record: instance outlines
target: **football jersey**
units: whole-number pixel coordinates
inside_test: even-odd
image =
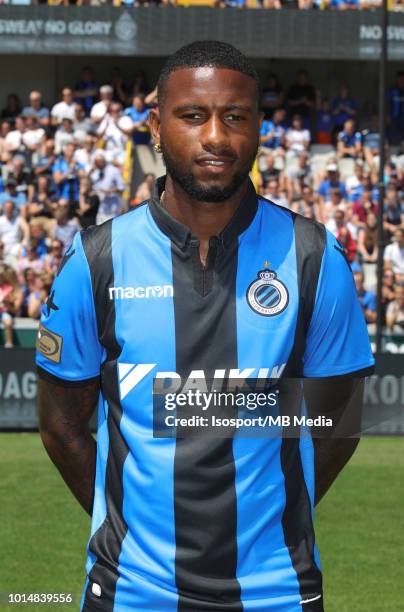
[[[79,385],[100,378],[95,491],[82,604],[82,611],[213,611],[312,612],[322,610],[322,575],[313,527],[314,487],[314,451],[311,437],[282,438],[214,437],[157,437],[153,435],[153,383],[163,371],[185,376],[256,376],[260,370],[275,378],[286,376],[322,377],[368,372],[374,362],[352,274],[339,243],[323,226],[258,197],[251,182],[242,202],[224,231],[210,239],[206,267],[199,262],[199,240],[161,206],[159,198],[164,188],[165,177],[159,178],[152,198],[127,213],[77,234],[61,265],[41,317],[36,358],[39,376],[62,385]]]

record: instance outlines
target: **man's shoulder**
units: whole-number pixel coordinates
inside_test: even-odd
[[[106,221],[98,225],[93,225],[80,232],[81,238],[85,252],[97,253],[104,253],[106,248],[110,249],[113,235],[115,240],[123,239],[128,236],[133,240],[137,223],[142,223],[143,215],[148,205],[148,199],[134,208],[129,210],[122,214]]]

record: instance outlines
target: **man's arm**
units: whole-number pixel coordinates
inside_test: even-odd
[[[317,438],[313,440],[314,445],[315,463],[315,506],[320,501],[349,460],[353,454],[359,443],[359,438],[335,439],[325,439]]]
[[[351,457],[359,443],[359,437],[361,430],[363,394],[365,378],[346,376],[328,377],[321,379],[304,379],[304,395],[309,417],[313,419],[320,415],[331,418],[333,425],[329,428],[312,428],[315,465],[315,505],[320,501]]]
[[[38,404],[39,430],[45,449],[73,494],[88,514],[92,514],[94,491],[96,456],[96,443],[89,429],[89,422],[97,404],[100,386],[98,380],[93,380],[84,386],[63,386],[38,378]]]

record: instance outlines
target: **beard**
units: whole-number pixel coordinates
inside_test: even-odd
[[[167,172],[171,177],[189,196],[195,200],[203,202],[214,202],[219,203],[228,200],[231,196],[235,194],[248,177],[253,165],[258,151],[259,143],[257,142],[255,149],[242,167],[234,173],[228,185],[222,187],[205,185],[197,180],[191,171],[187,172],[182,169],[174,160],[168,152],[167,148],[162,140],[160,135],[160,144],[162,155],[166,168]]]

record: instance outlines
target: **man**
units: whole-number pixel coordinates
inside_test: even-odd
[[[334,122],[337,133],[342,130],[345,122],[349,119],[353,119],[356,117],[357,109],[357,103],[350,95],[348,87],[344,84],[340,88],[339,95],[334,98],[332,102],[332,111],[334,118]]]
[[[316,98],[316,92],[314,87],[309,81],[309,77],[308,72],[304,69],[300,69],[296,76],[296,81],[290,88],[287,94],[287,102],[290,114],[292,116],[296,114],[302,117],[305,129],[310,127],[310,120],[315,106]]]
[[[32,117],[36,117],[39,124],[42,128],[47,128],[50,120],[50,116],[49,109],[42,105],[42,94],[38,91],[33,90],[29,95],[29,106],[24,107],[22,111],[22,116],[25,118]]]
[[[94,158],[94,167],[90,174],[90,180],[92,181],[93,191],[99,196],[99,206],[96,218],[96,223],[100,224],[122,213],[123,207],[122,196],[125,186],[120,169],[112,164],[106,162],[106,153],[102,150],[96,150]]]
[[[394,242],[386,246],[384,253],[384,259],[385,267],[391,268],[395,274],[400,276],[404,280],[404,227],[400,227],[395,230],[394,237]]]
[[[124,115],[129,117],[134,122],[131,129],[132,135],[132,141],[134,145],[141,144],[148,144],[150,141],[150,132],[148,126],[149,109],[145,106],[144,95],[138,94],[133,97],[132,106],[125,110]]]
[[[107,113],[113,98],[113,88],[109,85],[103,85],[100,89],[100,101],[94,104],[92,108],[90,113],[90,117],[93,123],[99,125]]]
[[[393,87],[391,87],[388,93],[389,107],[389,115],[390,113],[389,121],[390,125],[389,130],[389,139],[392,144],[400,144],[404,136],[404,71],[398,71],[396,75],[396,81]]]
[[[213,383],[265,369],[273,375],[338,376],[350,388],[352,372],[362,372],[373,364],[366,329],[350,270],[334,239],[323,227],[257,197],[248,176],[258,151],[260,119],[257,73],[244,56],[228,44],[203,40],[184,47],[168,59],[158,81],[158,108],[151,111],[150,123],[155,145],[163,153],[168,175],[159,179],[152,199],[132,211],[76,237],[53,286],[52,303],[44,311],[38,347],[40,429],[46,448],[79,501],[93,518],[82,610],[128,610],[235,611],[317,612],[323,610],[321,579],[312,526],[314,468],[311,443],[299,445],[300,439],[226,438],[185,437],[177,439],[153,437],[152,379],[172,373],[174,380],[214,379]],[[328,440],[316,448],[316,496],[320,499],[354,450],[356,440]],[[299,299],[301,277],[295,259],[317,268],[319,283],[315,302],[309,279],[305,305]],[[96,446],[87,425],[99,398],[99,426]],[[306,341],[300,333],[311,318]]]
[[[70,120],[74,121],[75,114],[75,103],[73,97],[73,93],[72,89],[68,87],[63,87],[61,94],[61,101],[57,103],[52,107],[51,112],[51,121],[53,126],[59,126],[65,118],[72,119]]]
[[[326,165],[327,174],[320,184],[318,189],[318,193],[320,204],[324,204],[330,201],[330,195],[332,190],[338,189],[340,193],[342,198],[346,198],[347,194],[344,182],[340,178],[337,164],[332,161]]]
[[[67,143],[63,149],[63,154],[57,158],[53,166],[53,180],[57,188],[59,198],[63,198],[69,201],[71,207],[78,202],[79,197],[79,181],[84,172],[82,165],[74,159],[75,147],[74,143]]]
[[[352,271],[354,272],[354,277],[355,283],[359,298],[360,303],[367,323],[375,323],[376,319],[376,300],[374,292],[365,290],[363,280],[364,282],[364,278],[362,270],[359,264],[355,263],[352,267]]]
[[[344,122],[344,129],[338,134],[337,151],[339,158],[352,158],[354,159],[361,156],[363,148],[362,137],[361,133],[355,130],[355,120],[350,119]]]

